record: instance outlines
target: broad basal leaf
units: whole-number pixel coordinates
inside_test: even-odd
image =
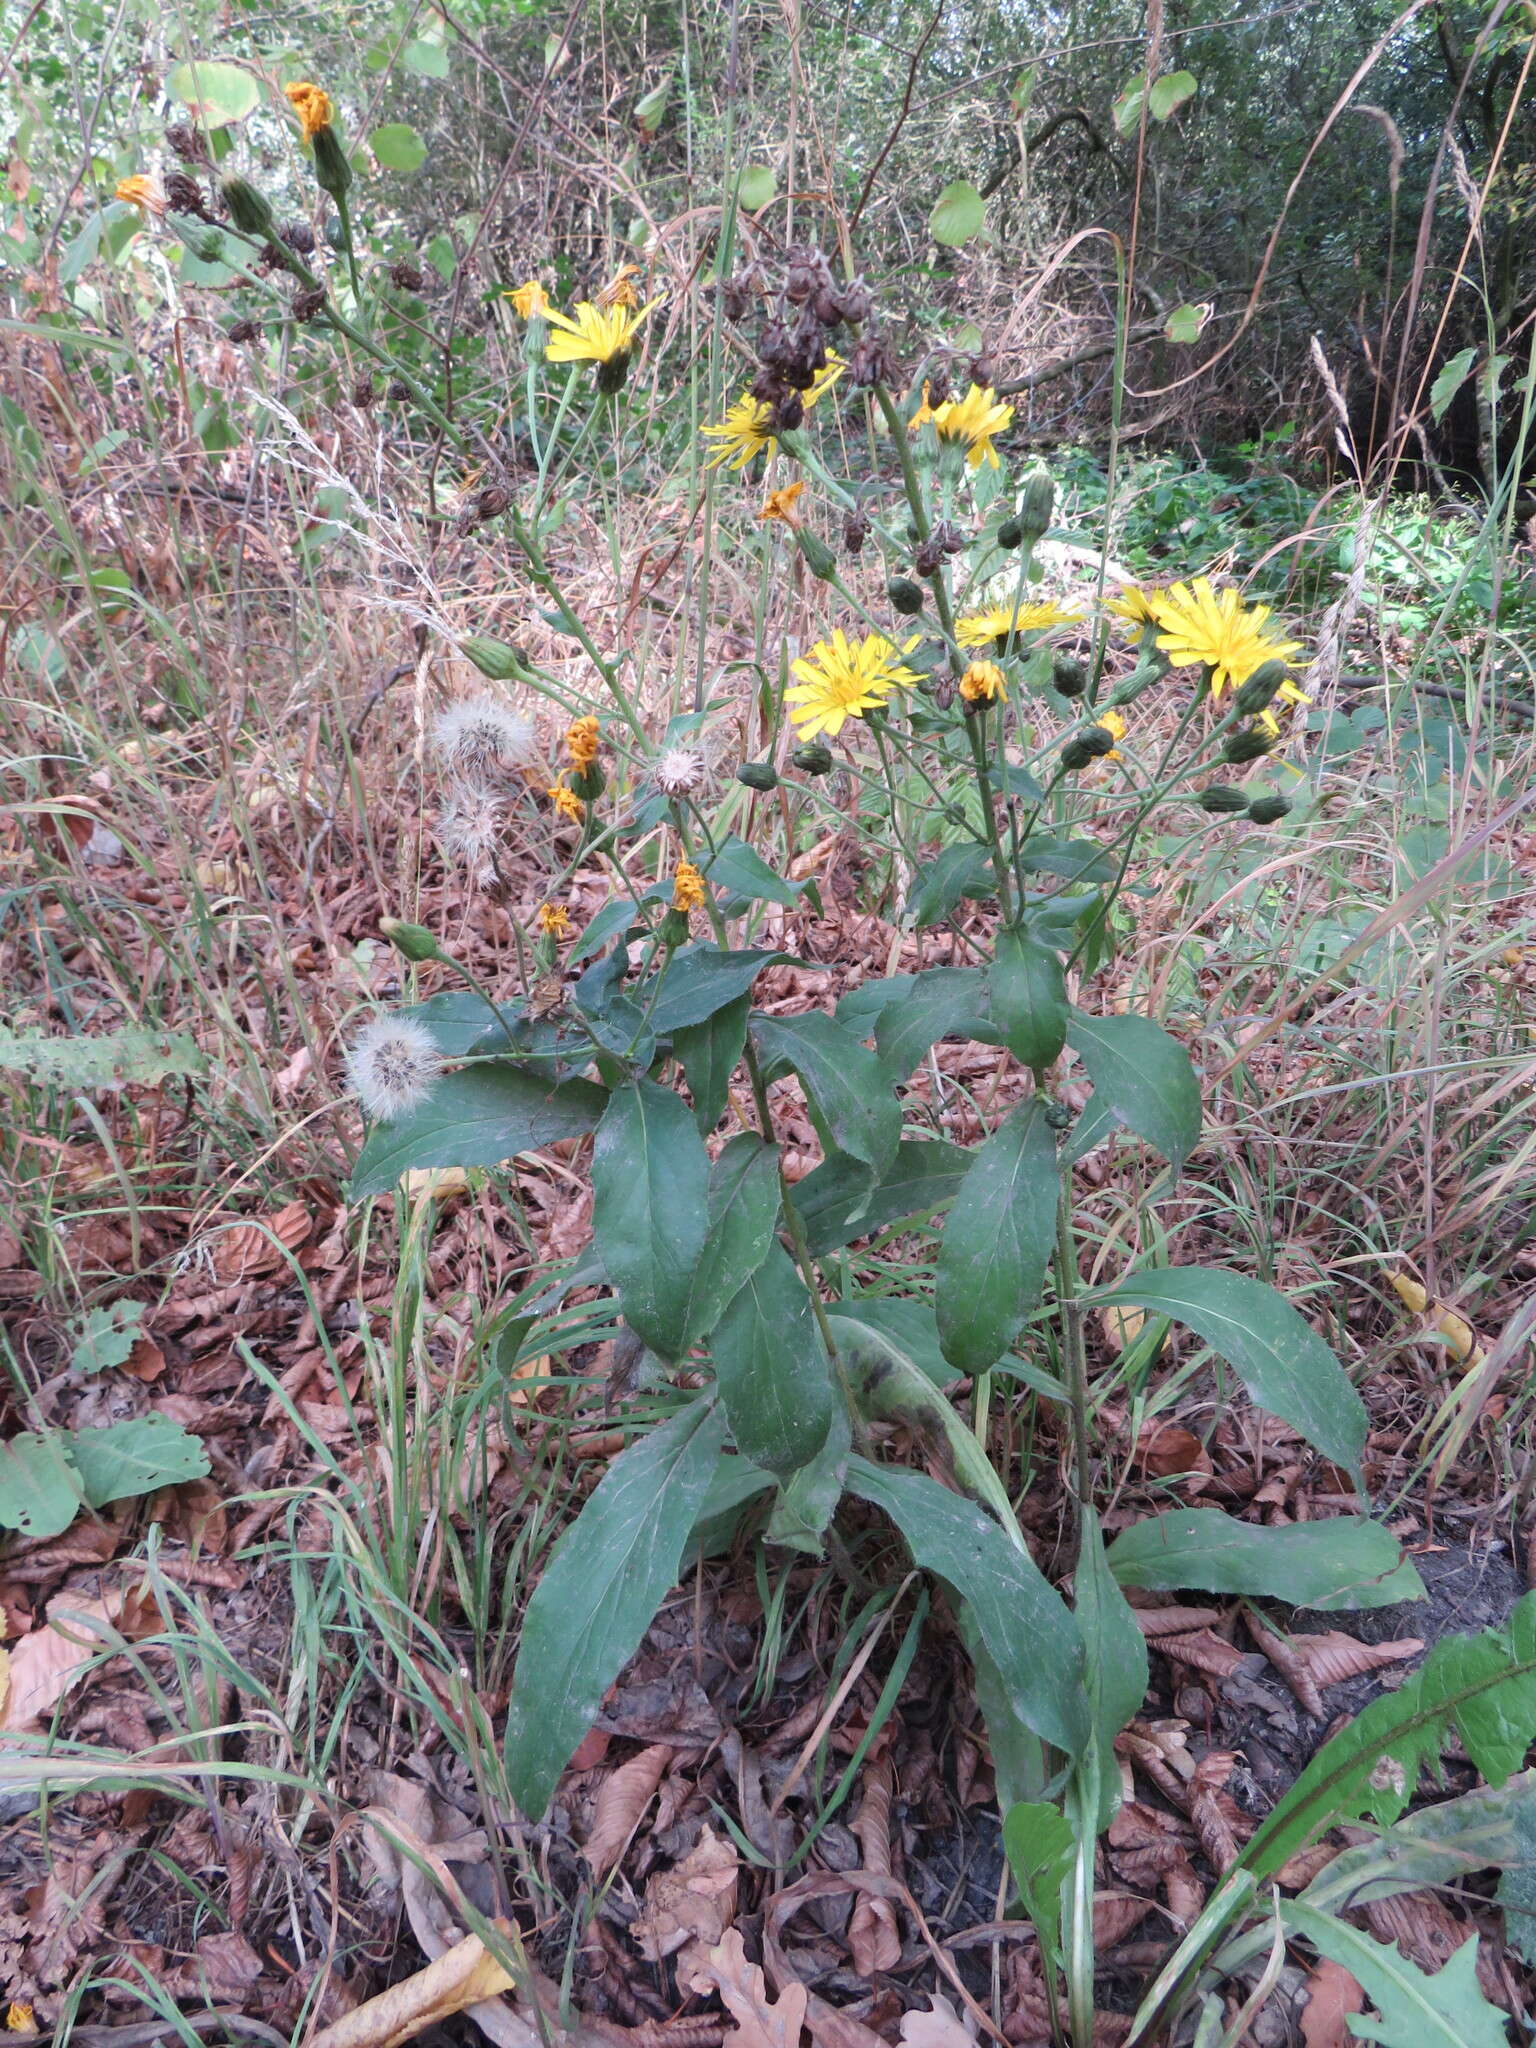
[[[506,1756],[509,1788],[525,1819],[542,1818],[565,1766],[598,1711],[605,1693],[633,1655],[663,1598],[676,1582],[683,1549],[712,1485],[724,1439],[724,1420],[713,1401],[697,1401],[669,1422],[637,1440],[615,1459],[580,1515],[561,1537],[548,1559],[525,1613],[508,1710]]]
[[[973,1156],[964,1148],[945,1141],[903,1140],[899,1143],[895,1159],[871,1189],[867,1170],[861,1163],[835,1154],[792,1187],[790,1198],[805,1227],[812,1257],[820,1257],[858,1237],[871,1236],[906,1218],[924,1215],[955,1197]]]
[[[1159,1590],[1194,1590],[1282,1599],[1293,1605],[1337,1610],[1381,1606],[1424,1597],[1422,1581],[1386,1528],[1362,1518],[1346,1516],[1275,1528],[1242,1522],[1216,1509],[1173,1510],[1138,1522],[1118,1536],[1108,1550],[1109,1567],[1120,1585]]]
[[[66,1530],[86,1504],[83,1483],[71,1455],[69,1434],[61,1430],[44,1433],[19,1433],[0,1445],[0,1528],[13,1529],[32,1539],[45,1540]]]
[[[780,1204],[778,1149],[748,1131],[733,1136],[710,1166],[708,1190],[708,1232],[691,1279],[684,1347],[707,1336],[725,1309],[761,1265],[774,1244]]]
[[[709,1159],[687,1106],[670,1090],[643,1078],[613,1092],[598,1128],[593,1151],[593,1235],[603,1264],[620,1297],[625,1320],[659,1357],[675,1360],[686,1345],[696,1271],[708,1236]]]

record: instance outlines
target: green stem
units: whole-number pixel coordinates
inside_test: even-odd
[[[1080,1298],[1076,1248],[1074,1238],[1070,1167],[1060,1172],[1055,1263],[1057,1296],[1060,1308],[1073,1449],[1074,1483],[1078,1542],[1082,1534],[1082,1511],[1091,1499],[1089,1395],[1083,1306]]]

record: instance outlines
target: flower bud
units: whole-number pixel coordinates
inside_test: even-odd
[[[1272,824],[1290,813],[1292,806],[1283,796],[1269,795],[1257,799],[1248,805],[1248,816],[1252,822],[1262,825]]]
[[[906,578],[894,578],[887,584],[887,597],[894,609],[903,616],[914,616],[923,609],[924,594],[920,586]]]
[[[1086,767],[1097,757],[1097,750],[1089,745],[1084,738],[1079,737],[1068,740],[1061,750],[1060,763],[1063,770],[1076,771]]]
[[[764,761],[749,761],[741,764],[736,771],[736,780],[750,789],[763,792],[770,791],[777,786],[779,778],[771,763]]]
[[[352,169],[344,147],[333,126],[327,123],[316,129],[312,139],[313,157],[316,181],[321,188],[339,201],[344,197],[352,182]]]
[[[1248,763],[1268,755],[1273,745],[1273,737],[1259,727],[1250,727],[1230,733],[1223,744],[1222,757],[1224,762],[1235,765]]]
[[[627,379],[630,365],[630,351],[624,350],[597,364],[595,381],[598,391],[606,395],[613,395],[622,389]]]
[[[1217,815],[1235,815],[1246,812],[1249,806],[1249,801],[1245,791],[1235,785],[1225,784],[1213,784],[1200,792],[1197,800],[1201,808],[1209,813]]]
[[[798,770],[808,775],[819,776],[829,773],[835,764],[831,749],[818,740],[797,745],[790,757],[792,765]]]
[[[1044,536],[1050,525],[1054,501],[1054,484],[1049,472],[1038,468],[1025,478],[1017,520],[1023,540],[1032,546]]]
[[[836,574],[836,558],[831,548],[817,535],[801,525],[795,528],[795,537],[801,553],[813,575],[824,581],[831,580]]]
[[[1237,691],[1234,700],[1236,710],[1245,717],[1255,716],[1267,708],[1289,675],[1288,666],[1282,659],[1270,659],[1257,668]]]
[[[513,680],[522,673],[523,663],[518,651],[505,643],[487,637],[469,636],[458,643],[459,652],[487,677],[499,681]]]
[[[999,526],[996,537],[998,545],[1005,550],[1016,550],[1022,543],[1024,536],[1023,528],[1017,518],[1009,518]]]
[[[1052,684],[1059,694],[1068,697],[1083,696],[1087,686],[1087,675],[1082,663],[1064,654],[1056,654],[1052,663]]]
[[[221,181],[220,191],[233,223],[242,233],[255,237],[268,235],[273,227],[273,215],[271,206],[262,194],[246,180],[237,176],[231,176]]]
[[[606,785],[606,776],[601,766],[594,762],[586,766],[572,769],[568,777],[569,785],[573,793],[584,803],[594,803],[601,795]]]
[[[383,936],[409,960],[416,964],[446,958],[433,934],[425,927],[390,917],[380,919],[380,930]]]

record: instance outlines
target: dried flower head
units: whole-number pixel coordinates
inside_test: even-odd
[[[436,829],[438,840],[447,855],[460,861],[478,875],[489,867],[492,871],[508,818],[503,800],[493,791],[472,782],[458,788],[439,813]]]
[[[550,308],[551,302],[540,281],[530,277],[522,285],[503,295],[511,299],[514,309],[523,320],[546,316]]]
[[[419,293],[424,287],[424,275],[418,264],[409,257],[395,260],[388,265],[387,274],[396,288],[404,292]]]
[[[596,761],[599,749],[600,729],[598,717],[588,714],[572,722],[567,731],[565,743],[568,757],[577,769],[586,770]]]
[[[565,907],[546,902],[539,909],[536,919],[537,931],[544,936],[554,938],[568,937],[572,930],[571,918]]]
[[[985,703],[1007,699],[1007,688],[1004,673],[996,662],[982,660],[971,662],[961,675],[959,682],[959,694],[968,704]]]
[[[795,509],[795,502],[804,490],[804,484],[801,479],[769,492],[764,504],[757,515],[760,521],[779,521],[792,526],[799,524],[799,517]]]
[[[680,746],[664,749],[657,762],[654,775],[657,786],[665,795],[674,798],[688,796],[698,789],[704,779],[706,766],[703,755],[695,748]]]
[[[444,1062],[436,1043],[425,1026],[405,1017],[380,1017],[364,1027],[348,1053],[348,1070],[351,1084],[369,1118],[391,1122],[425,1100]]]
[[[562,784],[547,787],[546,794],[558,817],[567,822],[580,825],[583,821],[584,808],[580,799],[572,790]]]
[[[495,769],[514,770],[533,760],[537,746],[533,723],[487,692],[447,706],[432,723],[432,745],[444,767],[457,774],[472,774]]]
[[[686,914],[703,909],[707,900],[707,896],[702,873],[690,860],[679,859],[674,873],[673,908]]]
[[[167,174],[165,181],[165,197],[167,206],[173,211],[205,221],[212,221],[205,195],[197,180],[184,171],[178,170]]]
[[[332,105],[328,94],[312,82],[296,82],[285,86],[284,92],[300,121],[303,140],[311,144],[319,132],[332,124]]]
[[[166,213],[166,201],[152,179],[141,173],[117,180],[114,197],[118,200],[136,207],[144,214],[160,217]]]

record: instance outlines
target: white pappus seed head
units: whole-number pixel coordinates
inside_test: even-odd
[[[706,770],[704,757],[698,750],[687,747],[670,747],[661,754],[656,764],[654,775],[658,788],[669,797],[691,795],[702,783]]]
[[[348,1071],[352,1086],[367,1114],[375,1120],[392,1121],[427,1098],[444,1060],[428,1029],[415,1021],[399,1017],[381,1017],[366,1025],[348,1051]]]
[[[432,721],[432,743],[441,762],[448,770],[461,773],[492,768],[515,769],[531,762],[537,754],[537,736],[532,722],[490,694],[484,693],[448,706]]]
[[[507,820],[505,805],[497,793],[471,782],[456,789],[440,811],[436,823],[436,834],[445,854],[458,859],[473,869],[493,863]]]

